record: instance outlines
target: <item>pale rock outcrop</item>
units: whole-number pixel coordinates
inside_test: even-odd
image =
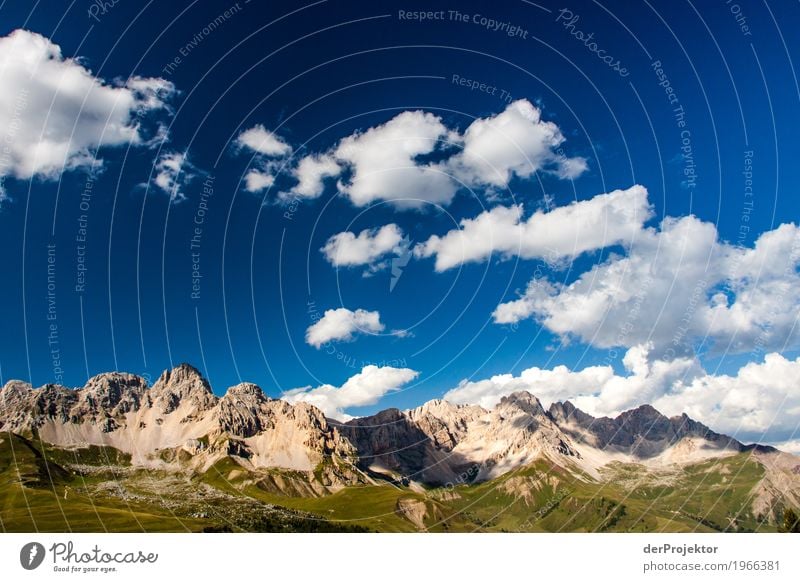
[[[321,495],[343,487],[387,478],[424,493],[423,484],[453,486],[491,479],[540,461],[575,479],[602,480],[604,468],[613,462],[636,463],[667,474],[673,468],[739,453],[748,453],[765,468],[765,475],[754,493],[756,511],[773,516],[783,502],[800,503],[800,463],[797,458],[760,445],[748,445],[716,432],[684,415],[668,418],[647,404],[612,418],[594,418],[567,402],[554,403],[546,411],[536,397],[525,391],[505,396],[493,410],[435,399],[411,410],[390,409],[342,424],[326,418],[322,411],[305,401],[294,404],[268,397],[255,383],[233,385],[221,399],[214,395],[208,383],[194,367],[184,364],[163,373],[150,389],[141,377],[118,372],[96,375],[78,390],[51,384],[38,388],[13,380],[0,389],[0,431],[37,435],[41,440],[63,448],[110,446],[130,455],[133,465],[206,472],[223,459],[234,459],[239,468],[224,467],[225,472],[264,489],[291,495]],[[509,479],[505,486],[516,495],[533,495],[537,487],[554,486],[541,476]],[[397,511],[422,527],[422,505],[409,502]]]
[[[36,433],[42,440],[63,448],[78,448],[93,445],[113,447],[129,454],[134,465],[151,466],[184,462],[189,468],[205,471],[221,458],[230,457],[250,470],[275,468],[302,472],[331,488],[361,481],[362,477],[354,467],[354,448],[327,420],[321,411],[306,403],[291,405],[284,401],[269,399],[256,384],[243,383],[233,387],[221,398],[217,398],[200,372],[186,363],[164,372],[149,389],[144,379],[135,375],[115,372],[94,376],[83,388],[72,389],[52,384],[36,389],[23,382],[11,381],[0,392],[0,430],[22,433]]]

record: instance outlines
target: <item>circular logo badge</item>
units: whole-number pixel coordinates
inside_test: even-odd
[[[37,542],[30,542],[23,546],[20,552],[20,562],[23,568],[27,570],[33,570],[39,567],[43,562],[46,553],[43,545]]]

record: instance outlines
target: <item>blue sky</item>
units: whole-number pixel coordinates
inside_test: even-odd
[[[800,39],[785,23],[797,18],[797,6],[663,3],[623,7],[593,3],[458,3],[459,17],[448,3],[319,3],[253,2],[168,3],[51,4],[5,3],[0,8],[1,57],[5,64],[2,103],[5,139],[17,144],[3,161],[0,220],[3,267],[0,377],[79,386],[96,373],[116,369],[153,376],[186,360],[206,373],[217,393],[242,380],[255,381],[274,397],[297,387],[330,385],[329,390],[292,393],[342,412],[361,414],[390,406],[405,408],[444,394],[468,380],[452,399],[492,404],[508,381],[553,398],[574,397],[598,414],[647,401],[659,401],[667,411],[688,408],[706,422],[753,437],[792,440],[799,419],[779,382],[742,380],[738,370],[751,362],[755,375],[797,374],[797,331],[790,321],[798,305],[793,230],[777,228],[797,221],[798,83],[792,67]],[[478,258],[436,270],[445,250],[429,242],[482,215],[498,237],[513,231],[491,210],[518,206],[523,222],[538,210],[544,217],[529,228],[528,252],[512,252],[471,233],[460,242],[484,242]],[[559,138],[529,144],[526,167],[508,165],[507,180],[490,176],[474,158],[458,157],[468,140],[505,112],[515,140],[552,127]],[[395,225],[404,253],[389,238],[385,252],[357,266],[336,265],[320,249],[339,232],[364,233],[364,244],[386,225]],[[639,185],[647,189],[644,208],[616,239],[598,195]],[[320,195],[292,195],[299,163],[318,155],[334,161],[340,174],[322,181]],[[436,136],[412,164],[444,172],[438,182],[431,172],[380,166],[380,152],[404,151],[422,129]],[[331,341],[310,346],[306,333],[328,311],[357,322],[349,337],[339,321]],[[370,381],[359,375],[367,364],[410,371]],[[570,247],[553,257],[540,249],[577,227]],[[740,407],[766,385],[773,408]],[[783,240],[753,256],[745,254],[765,232]],[[350,137],[377,135],[350,153],[335,150]],[[558,379],[544,374],[558,365],[576,374],[588,368],[596,374]],[[51,70],[21,65],[25,55],[48,55]],[[399,117],[389,141],[370,131]],[[247,175],[253,170],[272,185],[248,190]],[[670,239],[660,221],[668,216],[683,219]],[[605,233],[604,242],[570,254],[577,243]],[[49,136],[56,162],[43,162],[42,135]],[[595,290],[605,288],[606,308],[590,305]],[[629,273],[611,287],[607,266]],[[498,306],[515,301],[515,315],[501,315]],[[475,151],[492,152],[492,136]],[[85,79],[57,75],[81,69]],[[250,146],[241,136],[258,127]],[[432,11],[423,22],[408,13]],[[404,205],[396,196],[426,199]],[[767,369],[766,354],[782,358]],[[574,203],[576,215],[557,214]],[[733,426],[745,413],[753,421]],[[724,404],[731,391],[742,397]]]

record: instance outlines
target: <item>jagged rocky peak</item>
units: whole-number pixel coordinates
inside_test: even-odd
[[[228,389],[225,395],[219,400],[217,413],[220,425],[223,430],[233,435],[246,438],[256,435],[263,430],[268,423],[266,419],[267,413],[264,409],[264,405],[270,401],[258,385],[250,383],[241,383]]]
[[[214,407],[218,401],[214,395],[209,384],[199,371],[191,365],[184,363],[171,370],[165,370],[151,388],[149,394],[154,406],[159,404],[166,415],[182,404],[190,405],[198,411],[204,411]]]
[[[78,391],[59,384],[48,383],[39,388],[32,391],[34,403],[39,406],[59,406],[69,404],[74,404],[78,399]]]
[[[200,371],[188,363],[182,363],[171,370],[164,370],[159,378],[154,385],[153,388],[161,386],[182,386],[186,385],[199,388],[210,393],[211,389],[208,383],[202,375]]]
[[[231,400],[250,400],[260,402],[272,400],[266,396],[260,386],[253,383],[243,382],[228,388],[224,398]]]
[[[24,390],[31,390],[32,386],[30,383],[15,379],[10,379],[2,386],[0,386],[0,393],[7,390],[17,390],[15,391]]]
[[[109,372],[96,375],[90,378],[84,386],[84,390],[97,394],[105,394],[116,395],[131,391],[140,393],[147,389],[148,385],[145,379],[137,375],[123,372]]]
[[[548,415],[557,423],[566,423],[575,422],[580,424],[596,420],[594,417],[577,408],[572,402],[568,401],[556,402],[552,403],[548,410]]]
[[[615,420],[620,430],[629,433],[632,437],[650,441],[668,440],[673,441],[682,436],[675,425],[664,415],[650,405],[644,404],[634,409],[623,412],[617,416]]]
[[[23,430],[31,425],[30,416],[26,414],[26,410],[32,400],[33,388],[29,383],[17,380],[9,380],[0,390],[0,430]]]
[[[29,384],[15,379],[7,383],[0,394],[0,425],[4,430],[19,431],[24,432],[38,427],[48,418],[56,418],[63,422],[70,421],[70,411],[78,400],[78,392],[69,388],[55,384],[47,384],[39,388],[34,388]]]
[[[418,407],[407,411],[407,413],[410,417],[415,418],[428,414],[443,419],[450,417],[469,415],[480,413],[485,413],[486,411],[476,405],[462,404],[454,404],[448,401],[440,399],[435,399],[429,401]]]
[[[459,405],[453,404],[445,400],[439,399],[433,399],[426,402],[420,406],[409,411],[410,413],[419,412],[429,412],[433,413],[440,412],[448,413],[459,408]]]
[[[466,434],[470,422],[485,414],[485,410],[478,406],[472,405],[459,405],[437,399],[428,402],[417,408],[410,410],[405,413],[412,422],[429,437],[436,446],[448,450],[452,449]]]
[[[494,410],[500,412],[511,412],[518,410],[533,416],[545,416],[546,414],[542,405],[538,398],[529,392],[525,391],[519,391],[503,397]]]
[[[117,372],[98,374],[89,379],[84,387],[80,392],[80,400],[90,408],[104,409],[108,413],[113,415],[118,413],[122,414],[133,411],[138,410],[148,387],[145,379],[133,374]]]
[[[290,404],[282,400],[271,401],[273,402],[272,410],[280,410],[281,413],[298,422],[302,428],[311,427],[323,430],[328,430],[329,424],[328,419],[321,410],[309,403],[305,402],[298,402]]]
[[[704,439],[711,448],[735,451],[744,450],[744,446],[735,439],[715,433],[703,424],[693,420],[685,414],[670,419],[648,404],[623,412],[613,418],[605,417],[595,418],[566,403],[551,405],[549,414],[560,427],[574,438],[598,448],[631,454],[639,458],[649,458],[660,454],[686,437]]]
[[[0,405],[11,405],[23,399],[27,399],[31,394],[33,389],[30,383],[12,379],[7,382],[0,390]]]
[[[399,423],[404,423],[407,419],[401,410],[394,408],[388,408],[379,411],[373,415],[364,417],[358,417],[350,420],[344,423],[335,420],[331,420],[331,424],[342,428],[347,427],[351,427],[355,429],[384,427]]]
[[[666,416],[662,414],[652,406],[648,404],[643,404],[636,408],[625,411],[619,414],[617,419],[624,423],[629,423],[633,424],[640,423],[649,423],[666,421],[670,421]]]

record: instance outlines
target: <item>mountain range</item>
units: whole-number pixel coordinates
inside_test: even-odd
[[[269,398],[256,384],[240,383],[218,398],[196,368],[184,364],[165,372],[150,386],[139,376],[117,372],[96,375],[78,390],[51,384],[38,388],[12,379],[0,391],[0,524],[6,531],[96,531],[165,530],[332,531],[775,531],[786,509],[800,507],[800,459],[765,445],[743,444],[684,415],[668,418],[647,404],[612,418],[595,418],[564,401],[545,408],[534,395],[521,391],[503,398],[492,410],[435,399],[411,410],[390,409],[342,423],[329,419],[313,405]]]

